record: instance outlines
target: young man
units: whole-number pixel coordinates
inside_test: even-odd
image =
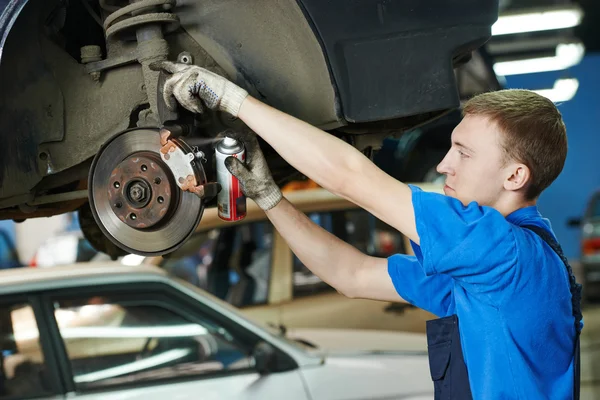
[[[261,103],[224,78],[198,67],[164,62],[153,67],[172,74],[164,85],[165,100],[171,108],[178,102],[191,111],[202,112],[202,104],[237,116],[274,148],[290,164],[328,190],[350,200],[411,238],[415,256],[396,255],[386,259],[369,257],[319,227],[285,199],[273,181],[255,137],[249,134],[237,136],[244,140],[250,157],[245,165],[230,157],[226,162],[228,169],[241,180],[245,193],[259,205],[305,265],[325,281],[348,297],[410,302],[441,317],[427,323],[431,373],[437,398],[531,399],[576,397],[576,345],[581,324],[579,288],[555,241],[549,222],[541,216],[535,205],[539,194],[554,181],[563,168],[567,150],[566,130],[560,114],[552,102],[530,91],[508,90],[484,94],[471,99],[464,108],[465,119],[453,130],[451,148],[437,170],[446,175],[445,196],[422,191],[391,178],[350,145],[312,126]]]

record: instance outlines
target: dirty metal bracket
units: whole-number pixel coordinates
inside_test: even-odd
[[[127,54],[121,56],[110,58],[104,60],[91,62],[85,64],[85,69],[87,73],[102,72],[102,71],[137,62],[138,58],[138,54],[136,50]]]

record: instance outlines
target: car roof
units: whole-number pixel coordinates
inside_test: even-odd
[[[129,282],[142,280],[147,281],[164,281],[168,278],[165,271],[157,267],[145,263],[134,267],[111,261],[103,261],[101,262],[90,262],[56,266],[48,268],[36,268],[26,267],[4,270],[0,271],[0,295],[64,288],[76,286],[87,286]]]

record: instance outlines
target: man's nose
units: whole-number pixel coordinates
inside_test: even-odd
[[[452,173],[452,169],[449,160],[449,153],[447,153],[443,160],[438,164],[436,169],[438,173],[447,175]]]

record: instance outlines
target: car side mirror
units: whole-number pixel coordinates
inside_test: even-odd
[[[581,226],[581,222],[582,222],[581,218],[575,217],[567,220],[567,225],[570,227],[577,227]]]
[[[276,370],[277,364],[277,357],[276,352],[274,347],[267,342],[261,341],[254,348],[252,355],[255,361],[255,365],[257,372],[261,375],[266,375]]]

